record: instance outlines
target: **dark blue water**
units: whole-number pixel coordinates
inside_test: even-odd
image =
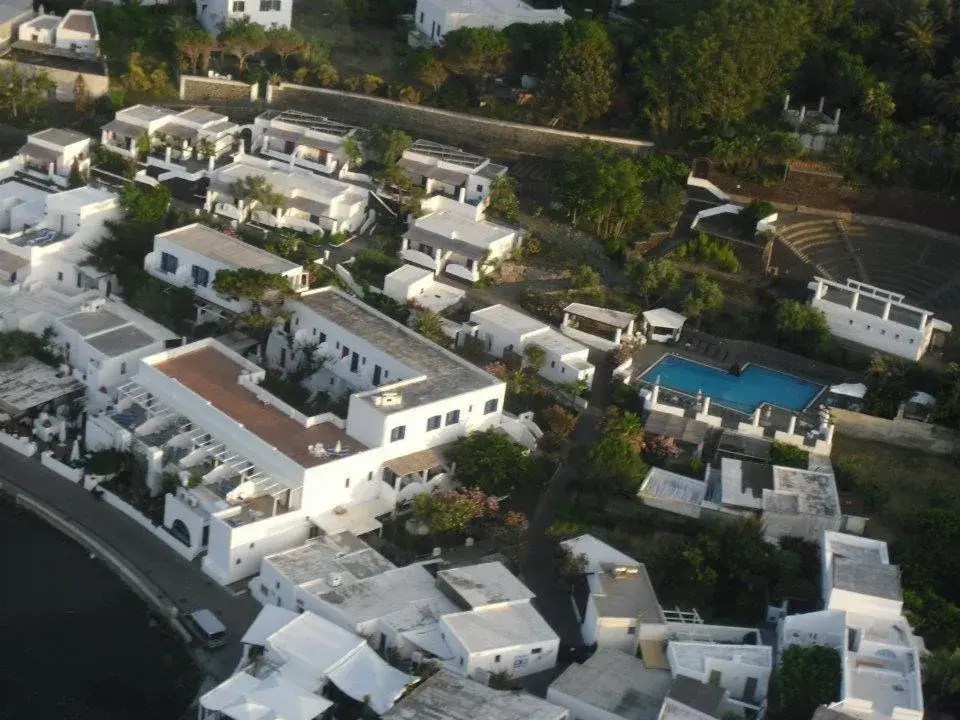
[[[98,560],[92,560],[83,548],[0,494],[0,719],[53,720],[179,720],[195,696],[201,677],[185,649],[163,624],[153,620],[146,604]]]
[[[738,378],[728,372],[674,355],[668,354],[642,375],[642,379],[653,384],[659,376],[661,386],[695,396],[700,390],[715,403],[747,413],[752,412],[759,404],[768,403],[785,409],[797,411],[806,408],[823,387],[816,384],[754,364],[747,365]]]

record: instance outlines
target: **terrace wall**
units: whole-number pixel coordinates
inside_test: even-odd
[[[930,453],[947,455],[960,450],[960,433],[938,425],[911,420],[905,418],[887,419],[831,407],[831,413],[837,428],[838,433],[859,439],[878,441],[910,449],[923,450]]]
[[[258,95],[259,83],[249,83],[221,78],[182,75],[180,81],[180,99],[196,102],[205,101],[257,101]]]

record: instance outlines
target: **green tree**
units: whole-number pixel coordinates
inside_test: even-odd
[[[925,704],[931,711],[955,714],[960,708],[960,649],[942,648],[922,657],[922,673]]]
[[[288,56],[302,52],[304,46],[304,40],[301,34],[295,28],[280,26],[275,26],[266,30],[266,39],[269,45],[269,49],[281,59],[281,65],[285,70]]]
[[[71,166],[68,181],[71,188],[78,188],[83,186],[86,184],[86,180],[80,170],[79,165],[79,159],[75,158]]]
[[[528,451],[498,429],[491,429],[480,432],[474,432],[456,440],[447,455],[450,460],[456,464],[455,476],[465,487],[476,487],[488,494],[497,497],[509,495],[523,485],[529,485],[533,471],[533,463]]]
[[[412,145],[412,138],[406,133],[397,129],[379,126],[373,128],[370,144],[371,150],[375,160],[388,168],[396,164],[402,156],[403,152]]]
[[[192,72],[196,75],[201,59],[206,67],[210,54],[214,51],[215,43],[213,36],[201,27],[194,25],[185,29],[174,38],[178,52],[189,62]]]
[[[609,408],[604,418],[602,437],[587,448],[586,454],[587,466],[575,484],[579,491],[585,491],[594,496],[599,507],[603,508],[612,495],[630,496],[634,494],[646,475],[647,469],[641,455],[644,449],[643,425],[638,415],[632,412],[622,412],[615,408]]]
[[[773,465],[807,469],[809,464],[809,452],[803,449],[790,444],[775,441],[770,445],[769,461]]]
[[[538,371],[542,368],[546,360],[546,352],[544,348],[534,343],[530,343],[524,349],[523,354],[529,366]]]
[[[424,52],[418,58],[416,70],[417,76],[421,83],[430,87],[437,92],[446,81],[449,76],[449,72],[442,62],[434,55],[428,52]]]
[[[778,347],[795,352],[803,352],[816,351],[826,345],[830,339],[830,332],[825,313],[819,309],[795,300],[782,299],[777,301],[774,312],[774,320]]]
[[[538,444],[539,449],[549,453],[561,452],[565,447],[576,426],[578,418],[575,414],[568,411],[557,403],[543,410],[538,419],[538,423],[543,430],[543,434]]]
[[[86,116],[89,111],[92,104],[92,100],[83,75],[78,73],[73,85],[74,107],[77,114],[81,116]]]
[[[351,137],[344,138],[343,149],[351,166],[355,168],[360,166],[363,161],[363,154],[359,144],[355,139]]]
[[[231,184],[231,191],[236,201],[245,203],[247,210],[251,211],[257,208],[262,208],[267,212],[271,212],[285,203],[285,197],[274,190],[273,186],[262,175],[250,175],[235,181]]]
[[[683,299],[683,311],[686,316],[697,320],[697,327],[699,328],[703,316],[712,314],[722,309],[725,299],[721,289],[717,283],[706,276],[701,274],[696,276],[688,292]]]
[[[931,419],[935,422],[952,427],[960,428],[960,363],[950,363],[941,376],[941,385],[936,396],[936,401],[931,414]]]
[[[492,27],[461,27],[444,34],[444,41],[440,57],[446,67],[453,73],[479,80],[482,89],[486,86],[490,78],[506,69],[510,56],[510,46],[509,41],[504,33]]]
[[[645,304],[649,306],[654,302],[658,302],[665,295],[678,287],[682,279],[682,273],[675,263],[667,258],[657,258],[649,261],[641,258],[630,262],[627,267],[628,274],[637,290],[642,294]]]
[[[613,75],[613,61],[614,49],[603,23],[596,20],[576,20],[564,24],[559,46],[548,65],[541,93],[545,110],[555,117],[564,125],[579,128],[591,121],[604,115],[610,107],[615,87]]]
[[[269,43],[267,35],[263,27],[256,23],[251,22],[247,17],[242,19],[232,20],[224,26],[217,38],[217,42],[221,51],[236,58],[239,71],[245,71],[247,60],[250,56],[267,48]]]
[[[815,644],[807,646],[792,645],[783,650],[779,674],[780,706],[781,716],[790,720],[808,720],[819,706],[832,704],[840,698],[841,668],[840,656],[837,650],[828,646]]]
[[[487,213],[494,217],[499,217],[509,221],[515,221],[519,218],[520,204],[517,195],[517,187],[515,179],[506,175],[501,175],[493,179],[490,188],[489,203]]]
[[[442,319],[437,313],[425,309],[420,312],[416,327],[418,333],[443,347],[448,347],[450,343],[450,338],[444,333],[443,328]]]
[[[456,491],[418,495],[414,500],[414,515],[428,527],[431,533],[462,533],[470,524],[479,519],[497,514],[499,507],[498,501],[481,490],[475,488]]]
[[[13,63],[0,68],[0,107],[6,110],[12,118],[33,114],[42,103],[47,100],[55,87],[55,83],[45,71],[29,73],[21,69],[19,65]]]
[[[575,290],[590,290],[598,287],[602,284],[602,280],[598,271],[588,265],[580,265],[571,272],[571,288]]]
[[[906,19],[897,33],[903,55],[911,62],[915,63],[919,68],[925,70],[933,67],[936,63],[938,50],[945,43],[941,25],[926,9],[913,17]]]
[[[293,296],[294,292],[287,277],[279,274],[268,273],[254,268],[239,268],[235,270],[222,269],[217,272],[212,285],[213,290],[226,299],[235,300],[246,299],[258,307],[266,303],[276,303]]]
[[[916,371],[916,365],[905,360],[877,354],[872,359],[866,373],[865,382],[867,386],[867,393],[865,397],[865,408],[868,413],[889,418],[896,416],[901,403],[907,399],[914,390],[913,384]]]

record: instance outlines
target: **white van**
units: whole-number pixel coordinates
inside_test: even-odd
[[[214,614],[213,612],[207,609],[199,609],[183,616],[183,622],[190,633],[208,649],[214,649],[226,645],[226,628]]]

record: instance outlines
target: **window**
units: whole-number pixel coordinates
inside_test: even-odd
[[[441,416],[439,415],[428,418],[427,423],[427,431],[431,431],[435,430],[439,428],[441,424]]]
[[[281,0],[261,0],[260,5],[260,11],[263,12],[280,11],[281,7]]]
[[[323,344],[326,340],[326,334],[322,332],[320,332],[318,338],[318,342]]]
[[[280,588],[280,581],[276,581],[275,584],[276,589],[279,590]]]
[[[848,320],[848,322],[850,325],[853,325],[854,321],[852,319]]]
[[[297,613],[301,613],[301,615],[304,611],[304,604],[302,599],[297,599],[296,602],[296,609]]]
[[[350,479],[349,477],[345,479],[345,488],[349,488],[350,484]]]
[[[498,663],[501,661],[501,655],[497,654],[494,659],[495,662]]]
[[[564,374],[565,372],[565,367],[561,367],[561,374]]]
[[[477,192],[483,192],[484,187],[482,184],[479,184],[476,186]]]
[[[245,12],[245,0],[234,0],[231,7],[231,12],[236,13],[240,13]]]
[[[260,588],[262,596],[263,595],[268,595],[269,591],[266,585],[262,584],[261,584]]]
[[[312,328],[312,334],[315,338],[317,335],[317,330],[316,328]]]
[[[373,477],[373,471],[369,471],[367,480],[368,482],[372,481]]]
[[[179,262],[177,257],[162,251],[161,256],[160,270],[164,273],[173,274],[177,271]]]
[[[627,633],[628,635],[632,635],[636,634],[636,626],[629,626],[627,629]]]
[[[866,328],[868,331],[872,329],[872,326],[871,325],[867,325]]]
[[[255,545],[255,543],[250,543],[249,546],[250,549],[253,549]]]
[[[881,329],[881,335],[885,335],[886,334],[886,330],[885,329]]]
[[[237,565],[241,564],[241,558],[236,558],[235,563],[235,565]]]
[[[484,414],[489,414],[497,411],[498,407],[498,399],[494,398],[485,402],[484,409]]]
[[[420,14],[419,24],[423,24],[424,20],[424,14],[422,11]]]
[[[126,361],[122,361],[120,367],[120,374],[124,376],[127,372],[127,365]]]
[[[405,438],[405,426],[397,426],[391,430],[390,437],[391,442],[402,440]]]
[[[534,655],[539,654],[543,651],[542,650],[541,648],[535,648],[531,649],[531,654]]]
[[[556,363],[557,362],[552,360],[550,366],[551,368],[555,368]]]
[[[63,274],[62,272],[58,272],[57,275],[57,280],[62,282],[63,280]]]
[[[900,339],[900,334],[895,334],[895,339],[898,340]]]
[[[191,269],[191,276],[194,284],[199,287],[207,287],[209,283],[209,272],[205,268],[193,265]]]
[[[445,420],[445,425],[449,426],[450,425],[457,424],[459,421],[460,410],[454,410],[447,412]]]

